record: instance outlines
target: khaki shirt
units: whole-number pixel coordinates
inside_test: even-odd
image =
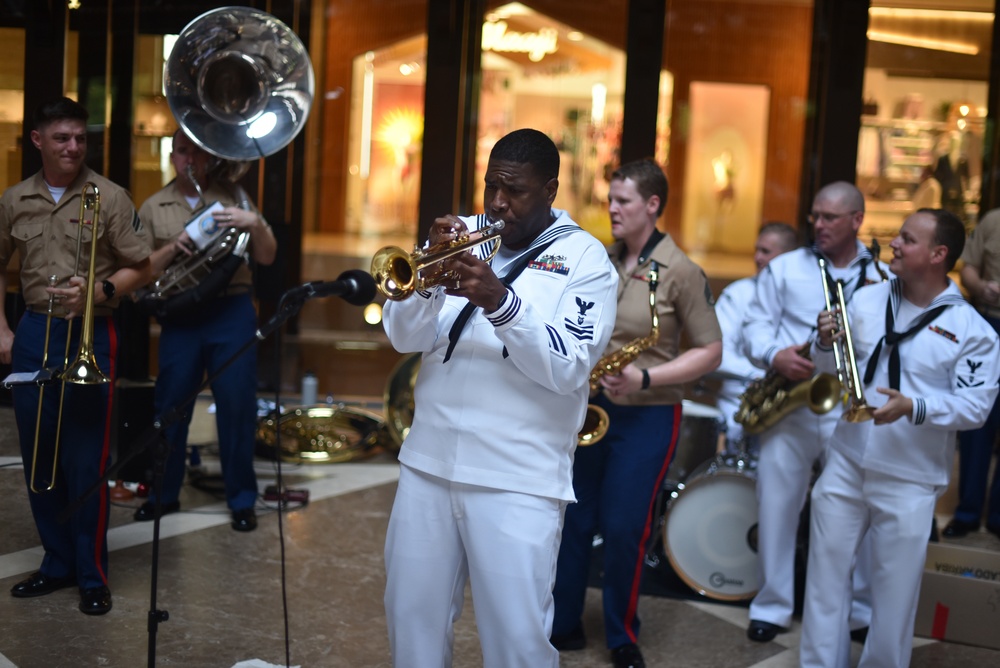
[[[154,249],[158,249],[172,242],[177,238],[194,216],[196,210],[189,205],[185,197],[178,187],[175,180],[147,199],[139,209],[139,216],[144,226],[148,227],[153,238]],[[204,199],[207,205],[217,200],[225,207],[240,205],[231,191],[213,183],[204,193]],[[246,286],[252,286],[252,272],[248,265],[242,264],[233,276],[229,284],[230,288]],[[252,204],[249,204],[250,210],[256,211]],[[266,221],[261,217],[262,224],[267,225]]]
[[[656,310],[659,321],[659,336],[657,344],[641,353],[634,363],[638,368],[649,368],[674,359],[679,355],[682,332],[691,347],[701,347],[722,339],[721,329],[716,316],[710,287],[703,271],[681,251],[667,234],[655,247],[648,258],[626,275],[621,262],[623,243],[618,241],[609,247],[609,256],[619,275],[617,316],[614,332],[605,354],[619,350],[633,339],[647,336],[651,330],[652,317],[649,302],[649,272],[651,261],[659,263],[659,281],[656,293]],[[684,396],[684,385],[658,385],[620,397],[607,397],[614,403],[624,405],[668,405],[680,403]]]
[[[0,264],[5,270],[16,249],[20,258],[20,284],[27,308],[44,313],[48,307],[49,296],[47,290],[49,276],[55,275],[62,287],[68,277],[75,275],[86,276],[89,268],[92,229],[88,225],[82,231],[79,266],[76,266],[81,194],[85,184],[90,181],[97,186],[100,196],[99,204],[98,239],[94,274],[98,282],[107,278],[124,266],[132,266],[150,256],[150,236],[142,227],[128,192],[85,166],[56,205],[41,172],[8,189],[0,199]],[[108,312],[119,304],[119,296],[99,306],[99,311]],[[62,318],[66,311],[56,303],[52,314]]]
[[[971,233],[966,242],[961,258],[964,263],[976,268],[983,280],[1000,281],[1000,209],[994,209],[985,215]],[[977,303],[976,306],[985,311],[992,317],[1000,316],[1000,309]]]

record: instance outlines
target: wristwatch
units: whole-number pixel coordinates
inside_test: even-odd
[[[114,284],[110,281],[106,279],[102,281],[102,287],[105,297],[109,300],[113,299],[116,293],[116,289]]]

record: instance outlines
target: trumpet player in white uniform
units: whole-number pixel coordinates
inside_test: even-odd
[[[814,198],[810,217],[816,244],[811,248],[801,248],[774,258],[758,277],[755,295],[747,312],[744,329],[744,348],[749,359],[758,367],[775,372],[792,383],[804,382],[817,372],[812,361],[799,353],[813,339],[816,316],[824,304],[823,280],[828,280],[819,269],[818,256],[825,259],[830,280],[842,280],[848,302],[861,287],[881,281],[874,257],[856,238],[864,217],[864,197],[854,185],[839,181],[823,187]],[[761,434],[757,484],[758,512],[758,543],[760,587],[750,606],[748,636],[753,641],[766,642],[791,626],[795,603],[795,566],[797,531],[814,464],[824,456],[826,444],[838,418],[837,410],[818,416],[803,404]],[[851,628],[860,629],[868,626],[870,611],[864,589],[864,572],[859,572]]]
[[[558,188],[559,153],[551,138],[528,128],[505,135],[492,149],[485,177],[485,215],[463,218],[447,216],[435,220],[428,239],[433,246],[453,241],[458,234],[503,219],[500,250],[489,264],[477,253],[461,252],[443,263],[444,282],[401,301],[387,303],[383,326],[398,351],[424,353],[414,390],[415,408],[412,426],[400,452],[400,478],[387,532],[385,609],[394,667],[445,667],[452,664],[453,625],[461,613],[466,582],[470,583],[485,668],[558,668],[559,654],[549,641],[553,616],[552,590],[565,506],[574,499],[571,477],[574,450],[586,410],[590,373],[609,341],[615,321],[617,276],[601,243],[552,205]]]
[[[939,209],[922,209],[907,218],[892,245],[894,280],[859,292],[847,307],[847,317],[864,395],[860,401],[874,406],[873,419],[859,422],[838,421],[830,443],[828,461],[812,492],[809,561],[801,649],[801,666],[845,667],[849,665],[848,619],[850,564],[866,532],[871,546],[871,625],[859,666],[909,666],[914,622],[929,531],[937,498],[947,487],[954,459],[956,431],[978,428],[985,422],[997,394],[1000,359],[997,333],[964,298],[947,275],[961,254],[965,239],[964,225],[952,213]],[[840,316],[824,310],[818,318],[819,337],[812,347],[818,369],[833,369],[832,333],[843,328]]]

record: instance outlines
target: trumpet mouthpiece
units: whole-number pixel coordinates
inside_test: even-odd
[[[497,231],[503,229],[505,225],[505,221],[503,219],[499,219],[492,222],[491,225],[492,228]]]

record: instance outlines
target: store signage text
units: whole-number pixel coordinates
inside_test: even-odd
[[[522,33],[508,30],[508,24],[504,21],[484,22],[482,37],[482,49],[485,51],[526,53],[532,62],[539,62],[548,54],[557,52],[558,32],[555,28],[542,28],[537,32],[526,32]]]

